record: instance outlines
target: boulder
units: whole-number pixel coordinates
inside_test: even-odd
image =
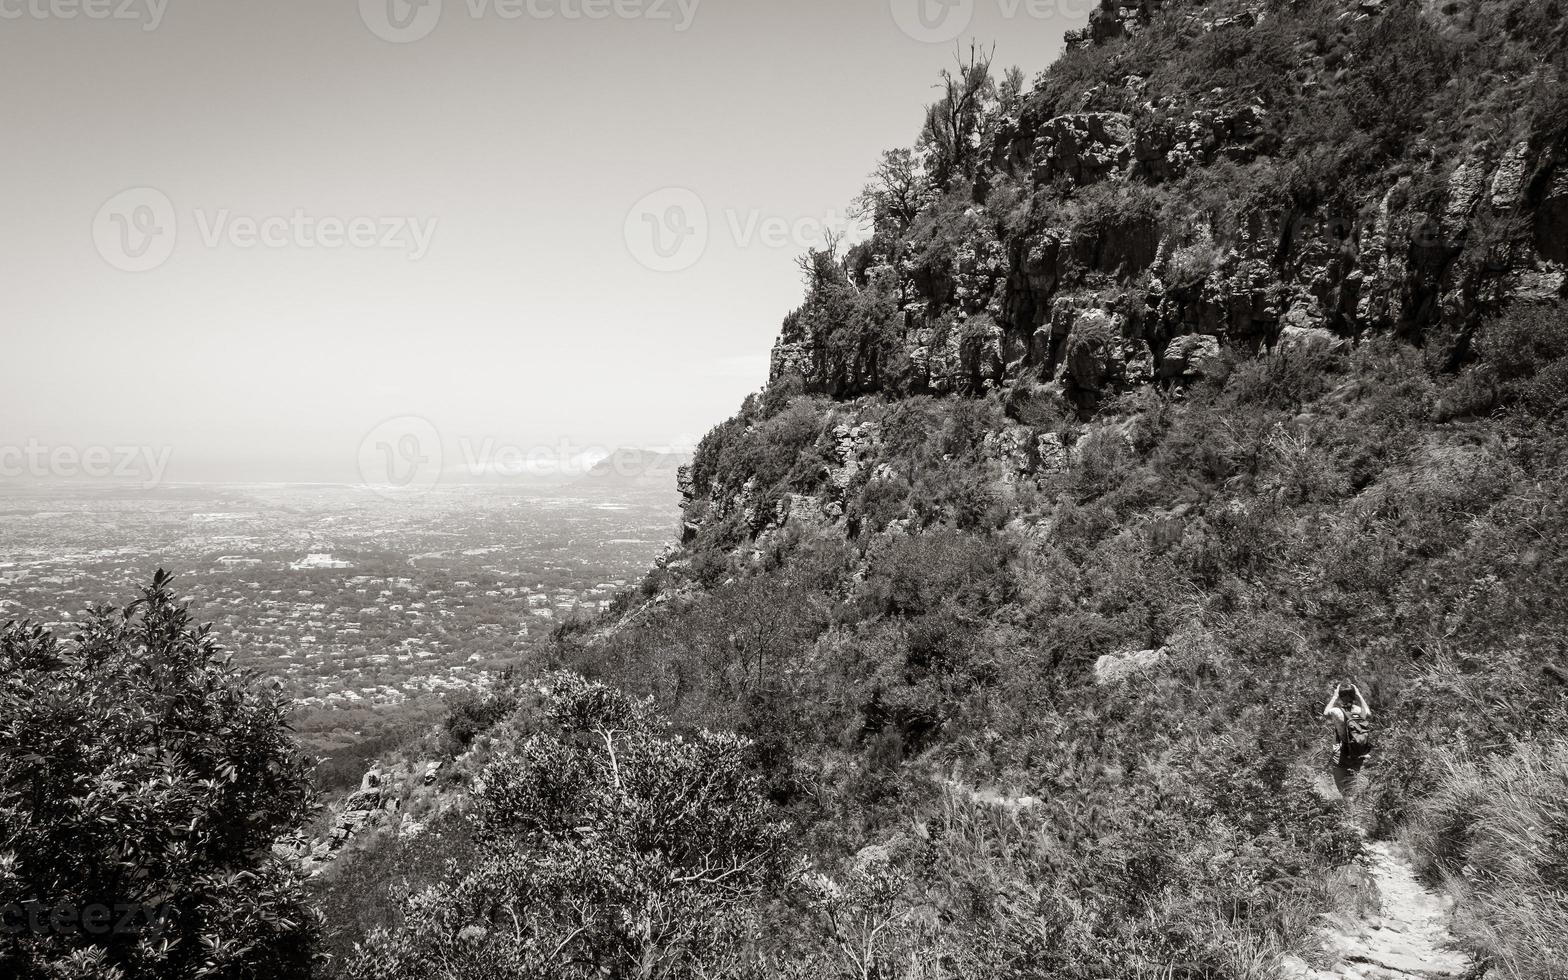
[[[1070,379],[1075,387],[1089,391],[1097,391],[1114,376],[1120,375],[1119,356],[1126,319],[1118,314],[1098,307],[1072,308],[1065,312],[1059,307],[1056,315],[1066,312],[1072,324],[1065,351],[1066,356],[1059,372],[1061,379]]]
[[[1568,289],[1568,276],[1563,268],[1548,262],[1544,267],[1515,270],[1508,277],[1508,287],[1515,300],[1541,302],[1548,302],[1561,298]]]
[[[1470,217],[1486,189],[1486,168],[1483,162],[1477,159],[1470,159],[1460,164],[1450,176],[1448,187],[1447,203],[1440,225],[1441,234],[1445,244],[1455,244],[1460,241],[1469,224]]]
[[[1155,375],[1155,367],[1153,353],[1146,341],[1140,338],[1123,341],[1118,348],[1118,367],[1119,380],[1126,384],[1144,384],[1152,381]]]
[[[1203,166],[1221,157],[1241,162],[1249,161],[1258,155],[1267,135],[1267,112],[1262,103],[1202,105],[1180,118],[1181,102],[1169,98],[1160,100],[1158,108],[1176,117],[1138,131],[1134,146],[1137,174],[1157,182],[1174,178],[1195,167]]]
[[[857,424],[841,423],[834,428],[833,433],[836,445],[833,450],[839,464],[829,469],[829,481],[840,491],[846,491],[856,480],[865,465],[863,459],[873,453],[880,436],[879,426],[872,421]]]
[[[1321,349],[1334,353],[1341,353],[1349,349],[1349,340],[1320,327],[1284,326],[1281,330],[1276,346],[1277,351],[1285,352]]]
[[[1065,41],[1067,49],[1077,49],[1104,43],[1115,38],[1135,35],[1163,8],[1165,0],[1101,0],[1100,5],[1090,13],[1088,24],[1080,31],[1067,32]]]
[[[1095,676],[1097,684],[1106,685],[1120,682],[1137,675],[1145,673],[1156,667],[1168,657],[1168,648],[1162,648],[1155,650],[1133,651],[1105,655],[1099,658],[1095,666]]]
[[[1059,433],[1052,432],[1040,435],[1037,440],[1037,451],[1040,472],[1048,474],[1057,474],[1067,472],[1069,460],[1068,450]]]
[[[1529,141],[1521,141],[1511,148],[1504,156],[1493,176],[1490,189],[1491,201],[1494,208],[1503,209],[1512,208],[1519,202],[1526,174],[1526,169],[1529,153]]]
[[[345,810],[351,811],[376,809],[380,807],[382,800],[382,792],[380,788],[371,789],[358,791],[349,796],[345,803]]]
[[[869,845],[858,851],[852,860],[852,866],[856,872],[864,873],[887,867],[891,864],[900,852],[908,846],[910,840],[902,834],[898,834],[884,843]]]
[[[986,456],[1003,464],[1006,476],[1017,474],[1028,474],[1034,470],[1035,464],[1030,452],[1031,432],[1022,426],[1011,426],[1003,430],[990,432],[985,435],[982,443],[983,451]]]
[[[1165,350],[1160,367],[1160,377],[1169,380],[1202,378],[1219,362],[1221,351],[1218,337],[1200,334],[1189,334],[1174,338]]]
[[[794,377],[809,384],[813,375],[813,363],[811,349],[803,339],[786,340],[781,336],[772,353],[770,368],[770,385]]]

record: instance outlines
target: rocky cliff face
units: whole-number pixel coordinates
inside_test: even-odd
[[[1477,320],[1513,299],[1564,296],[1568,168],[1560,127],[1533,126],[1517,106],[1488,123],[1435,118],[1393,138],[1378,134],[1363,158],[1309,172],[1336,137],[1361,154],[1353,133],[1320,130],[1315,114],[1347,111],[1345,100],[1368,98],[1362,77],[1385,32],[1407,32],[1407,19],[1442,37],[1454,27],[1437,9],[1365,0],[1306,16],[1310,4],[1160,4],[1106,0],[1085,31],[1068,39],[1078,51],[980,125],[973,179],[931,190],[925,218],[896,234],[881,233],[848,256],[852,288],[885,292],[896,310],[858,343],[843,343],[843,323],[808,310],[791,317],[777,340],[772,383],[841,398],[881,391],[974,395],[1015,385],[1053,385],[1081,405],[1133,385],[1179,381],[1201,374],[1203,360],[1221,344],[1255,351],[1305,339],[1395,332],[1440,348],[1436,356],[1457,365]],[[1181,52],[1227,53],[1268,47],[1267,76],[1196,89],[1202,82],[1177,65]],[[1559,83],[1550,64],[1491,81],[1500,109],[1530,90]]]
[[[1462,8],[1396,0],[1195,3],[1104,0],[1085,30],[1068,36],[1068,53],[1030,86],[991,83],[989,66],[976,61],[951,77],[914,150],[888,154],[864,195],[876,231],[847,255],[811,255],[806,303],[782,325],[766,394],[712,435],[682,479],[687,551],[724,523],[727,546],[758,556],[790,524],[855,536],[868,498],[915,478],[895,472],[911,450],[883,447],[881,425],[890,403],[913,396],[984,401],[1002,410],[975,438],[987,480],[1009,490],[1063,472],[1082,447],[1068,418],[1086,422],[1106,399],[1147,387],[1173,395],[1245,356],[1302,352],[1336,355],[1373,336],[1392,335],[1419,346],[1433,371],[1453,371],[1472,357],[1476,327],[1513,304],[1556,301],[1568,294],[1568,103],[1561,15],[1518,0]],[[827,437],[791,442],[786,404],[799,395],[827,400]],[[733,463],[757,452],[803,455],[791,471]]]

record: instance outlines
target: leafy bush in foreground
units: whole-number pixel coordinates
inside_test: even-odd
[[[0,946],[0,972],[7,976],[113,980],[246,977],[288,978],[308,976],[314,923],[295,873],[270,855],[273,840],[303,823],[311,805],[306,762],[287,731],[287,702],[229,665],[204,627],[197,627],[170,589],[170,577],[162,571],[125,610],[96,609],[76,637],[64,643],[35,625],[9,623],[0,635],[0,908],[35,902],[47,909],[106,907],[116,911],[106,932],[52,927],[25,930]],[[126,908],[139,909],[137,929],[117,928]]]

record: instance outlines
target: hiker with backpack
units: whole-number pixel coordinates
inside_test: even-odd
[[[1331,766],[1335,785],[1342,797],[1352,796],[1357,787],[1358,777],[1372,748],[1370,723],[1371,711],[1358,687],[1347,679],[1337,684],[1322,715],[1334,725],[1336,737]]]

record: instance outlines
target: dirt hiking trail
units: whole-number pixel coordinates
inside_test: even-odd
[[[1280,972],[1288,980],[1456,980],[1473,975],[1470,958],[1457,950],[1448,924],[1453,900],[1429,890],[1418,881],[1412,863],[1389,842],[1369,842],[1366,846],[1367,865],[1363,883],[1370,881],[1372,887],[1359,887],[1355,914],[1328,915],[1319,937],[1334,965],[1318,970],[1297,957],[1285,957]],[[956,797],[1017,812],[1037,804],[1035,797],[1013,797],[992,789],[976,789],[949,778],[944,783]],[[1321,794],[1338,800],[1338,792],[1329,784],[1317,787]]]
[[[1409,861],[1387,842],[1368,843],[1369,875],[1377,889],[1356,904],[1364,909],[1359,916],[1331,915],[1321,933],[1325,950],[1335,959],[1332,968],[1317,970],[1293,956],[1282,963],[1282,975],[1293,980],[1444,980],[1468,976],[1472,968],[1469,958],[1453,949],[1453,937],[1448,926],[1451,900],[1427,890],[1417,879]]]

